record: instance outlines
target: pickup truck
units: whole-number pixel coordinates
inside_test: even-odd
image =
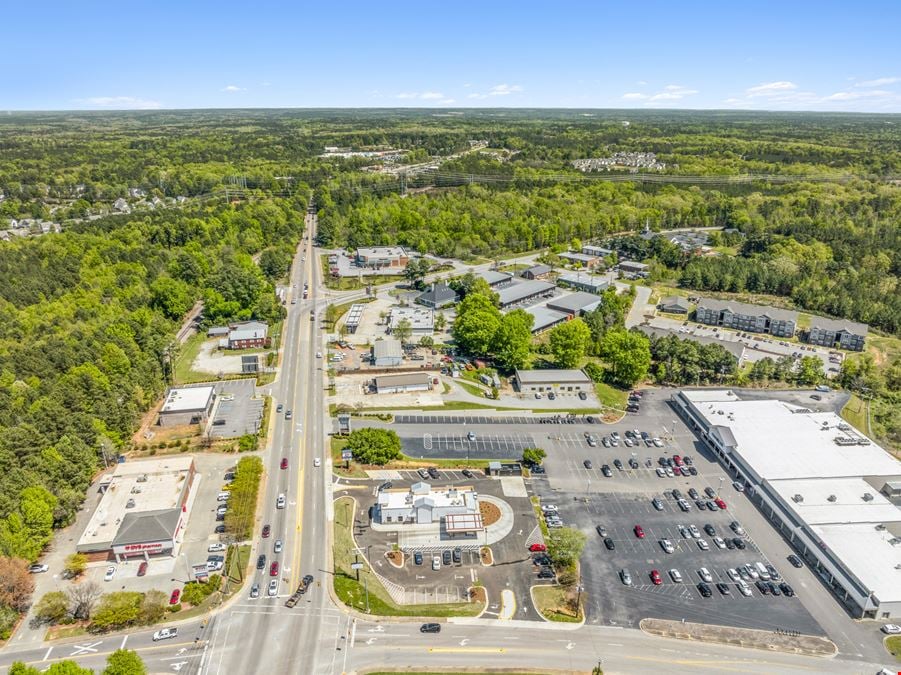
[[[312,575],[305,575],[296,590],[285,603],[287,608],[293,608],[308,589],[314,580]]]
[[[179,629],[172,627],[174,628],[165,628],[158,631],[154,632],[152,637],[153,641],[157,641],[176,637]]]

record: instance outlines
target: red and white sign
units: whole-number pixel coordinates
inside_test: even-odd
[[[114,553],[122,555],[126,555],[142,553],[146,552],[151,554],[155,553],[159,553],[166,549],[172,549],[172,542],[152,542],[148,543],[143,543],[114,547]]]

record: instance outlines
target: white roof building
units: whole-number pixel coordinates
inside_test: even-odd
[[[729,470],[747,482],[749,495],[789,541],[858,617],[882,619],[901,616],[901,507],[887,496],[893,494],[892,484],[901,479],[901,463],[833,412],[817,412],[777,400],[742,400],[732,391],[682,391],[672,398],[676,407]]]
[[[429,524],[438,522],[447,515],[458,515],[479,513],[478,493],[470,486],[432,488],[428,483],[418,482],[408,488],[385,489],[379,492],[377,501],[378,521],[382,524]]]

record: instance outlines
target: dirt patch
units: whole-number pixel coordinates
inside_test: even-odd
[[[480,549],[480,558],[482,565],[489,566],[493,564],[493,553],[490,547],[485,546]]]
[[[469,594],[471,601],[483,604],[487,603],[487,592],[485,588],[481,586],[474,586],[469,589]]]
[[[397,568],[402,568],[404,564],[404,553],[401,551],[390,551],[385,554],[385,556],[392,565]]]
[[[501,516],[501,512],[498,506],[490,502],[479,500],[479,506],[480,512],[484,526],[489,526],[497,522]]]
[[[732,645],[747,648],[752,648],[818,656],[832,656],[837,653],[837,646],[825,637],[805,635],[791,635],[772,631],[749,629],[656,619],[643,619],[640,623],[641,630],[650,634],[674,638]]]

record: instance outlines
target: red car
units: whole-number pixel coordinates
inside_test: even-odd
[[[634,533],[637,538],[644,538],[645,534],[642,527],[638,525],[637,524],[634,528]]]
[[[547,550],[546,545],[541,543],[533,543],[529,548],[529,552],[543,552]]]
[[[650,573],[650,577],[654,585],[661,585],[662,581],[661,576],[658,570],[652,570]]]
[[[178,604],[180,597],[181,592],[178,588],[172,591],[170,596],[169,603],[170,605],[174,605]]]
[[[683,461],[681,456],[677,454],[673,456],[673,460],[676,465],[677,466],[681,467],[683,465]]]
[[[262,533],[262,537],[267,539],[270,535],[271,529],[269,524],[263,526]]]
[[[279,564],[277,561],[273,561],[270,567],[270,576],[275,577],[279,576],[278,575],[279,569]]]
[[[675,476],[679,476],[683,475],[683,470],[678,466],[674,466],[673,465],[672,470]]]
[[[137,577],[141,577],[145,575],[148,568],[148,563],[145,561],[140,564],[137,573]]]
[[[720,498],[718,496],[714,501],[719,508],[725,510],[727,507],[726,503]]]
[[[282,458],[280,466],[282,470],[283,470],[287,469],[288,465],[288,461],[287,457],[283,457],[285,458]]]

